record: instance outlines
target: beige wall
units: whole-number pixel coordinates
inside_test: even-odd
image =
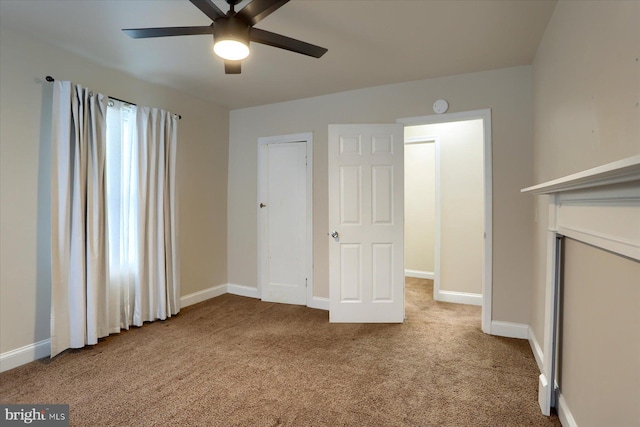
[[[264,106],[231,111],[230,122],[228,222],[229,226],[228,271],[230,283],[255,287],[257,283],[257,220],[256,216],[257,190],[257,141],[259,137],[304,132],[314,132],[314,295],[328,298],[328,277],[327,144],[327,128],[329,124],[362,123],[393,123],[399,118],[433,114],[431,107],[435,100],[442,97],[449,101],[452,112],[491,108],[493,131],[493,170],[494,248],[493,319],[527,324],[530,316],[532,226],[533,200],[528,196],[521,195],[519,190],[531,183],[532,123],[531,67],[525,66],[514,68],[383,86]]]
[[[559,1],[539,47],[533,66],[534,120],[534,183],[539,183],[614,161],[640,153],[640,61],[640,1],[597,1],[585,2]],[[619,329],[611,322],[614,315],[630,341],[638,337],[637,299],[625,293],[622,285],[608,278],[616,272],[609,254],[594,252],[587,262],[570,257],[566,267],[568,272],[600,271],[599,275],[571,274],[567,279],[567,288],[582,287],[585,291],[580,301],[565,301],[577,310],[584,311],[591,307],[598,307],[581,327],[585,331],[593,331],[594,335],[586,347],[572,331],[567,331],[565,352],[575,353],[583,351],[596,353],[588,356],[605,360],[616,353],[606,346],[599,328],[606,324],[615,334]],[[531,326],[539,342],[543,342],[547,209],[547,197],[536,197],[538,220],[534,227],[534,285],[531,291]],[[577,389],[563,390],[575,416],[580,425],[593,425],[588,420],[592,413],[586,406],[590,405],[601,413],[613,415],[619,399],[617,384],[585,383],[579,395],[573,396]],[[579,377],[590,377],[595,373],[584,366],[564,369],[563,380],[566,384],[579,384]],[[621,361],[623,370],[638,373],[640,359]],[[603,312],[602,294],[598,289],[618,297]],[[640,401],[640,389],[637,381],[634,392],[635,406],[626,408],[636,414]],[[585,395],[598,399],[577,403]],[[627,380],[620,378],[620,384]]]
[[[438,137],[440,165],[440,274],[440,290],[482,294],[482,274],[484,218],[483,154],[484,144],[483,120],[475,120],[406,127],[405,137],[427,136]]]
[[[627,259],[566,238],[564,302],[563,309],[561,367],[559,371],[559,382],[562,393],[578,426],[583,427],[618,426],[640,426],[640,262]]]
[[[119,72],[85,60],[73,54],[37,41],[7,28],[0,28],[0,45],[0,354],[49,338],[50,284],[50,210],[49,201],[50,141],[48,137],[51,89],[51,84],[43,82],[46,75],[82,84],[100,92],[144,105],[162,108],[183,115],[179,125],[178,174],[182,296],[213,286],[226,283],[226,221],[228,134],[228,112],[211,104],[163,87],[146,83]]]
[[[405,244],[405,269],[421,272],[434,273],[435,243],[435,145],[432,141],[405,145]],[[405,137],[406,130],[411,128],[405,128]]]

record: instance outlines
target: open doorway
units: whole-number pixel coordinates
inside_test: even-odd
[[[409,277],[434,279],[433,294],[434,300],[482,306],[482,330],[490,334],[491,314],[491,150],[490,109],[470,112],[420,117],[398,120],[405,125],[405,274]]]
[[[405,127],[404,168],[405,182],[405,277],[435,280],[436,230],[436,140],[429,135],[409,136],[417,126]]]

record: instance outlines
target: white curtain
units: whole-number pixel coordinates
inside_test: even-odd
[[[68,348],[78,348],[88,344],[95,344],[99,338],[108,334],[107,312],[108,308],[108,259],[105,180],[106,106],[105,96],[69,82],[58,81],[54,83],[52,169],[52,295],[51,318],[51,357]]]
[[[164,319],[179,312],[179,297],[180,293],[176,190],[176,171],[177,117],[167,111],[146,107],[138,107],[136,117],[136,138],[138,173],[138,186],[140,197],[138,229],[138,248],[140,259],[138,271],[140,283],[140,290],[135,296],[133,315],[133,323],[137,325],[149,320]]]
[[[177,117],[166,111],[114,102],[107,109],[107,98],[72,83],[55,81],[53,123],[54,128],[52,194],[52,272],[51,357],[68,348],[80,348],[87,344],[95,344],[99,338],[147,321],[166,318],[178,313],[180,292],[176,194]]]

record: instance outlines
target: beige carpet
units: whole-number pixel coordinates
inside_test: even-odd
[[[480,307],[433,302],[431,282],[408,278],[406,294],[406,323],[399,325],[373,324],[328,324],[328,312],[299,306],[275,304],[228,294],[184,309],[178,316],[164,322],[157,322],[105,339],[96,346],[65,352],[51,361],[44,359],[0,374],[0,403],[69,403],[72,425],[83,426],[506,426],[559,426],[558,417],[542,417],[537,402],[537,367],[527,341],[487,336],[480,331]]]

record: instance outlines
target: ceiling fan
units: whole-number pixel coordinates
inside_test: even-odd
[[[256,28],[253,26],[289,1],[290,0],[253,0],[236,13],[235,6],[243,0],[226,0],[230,7],[226,14],[215,5],[212,0],[188,0],[212,20],[212,24],[208,26],[125,29],[121,30],[133,38],[144,38],[212,34],[214,41],[214,52],[224,60],[226,74],[241,74],[241,60],[249,55],[249,41],[283,49],[313,57],[320,58],[328,49],[285,36]]]

